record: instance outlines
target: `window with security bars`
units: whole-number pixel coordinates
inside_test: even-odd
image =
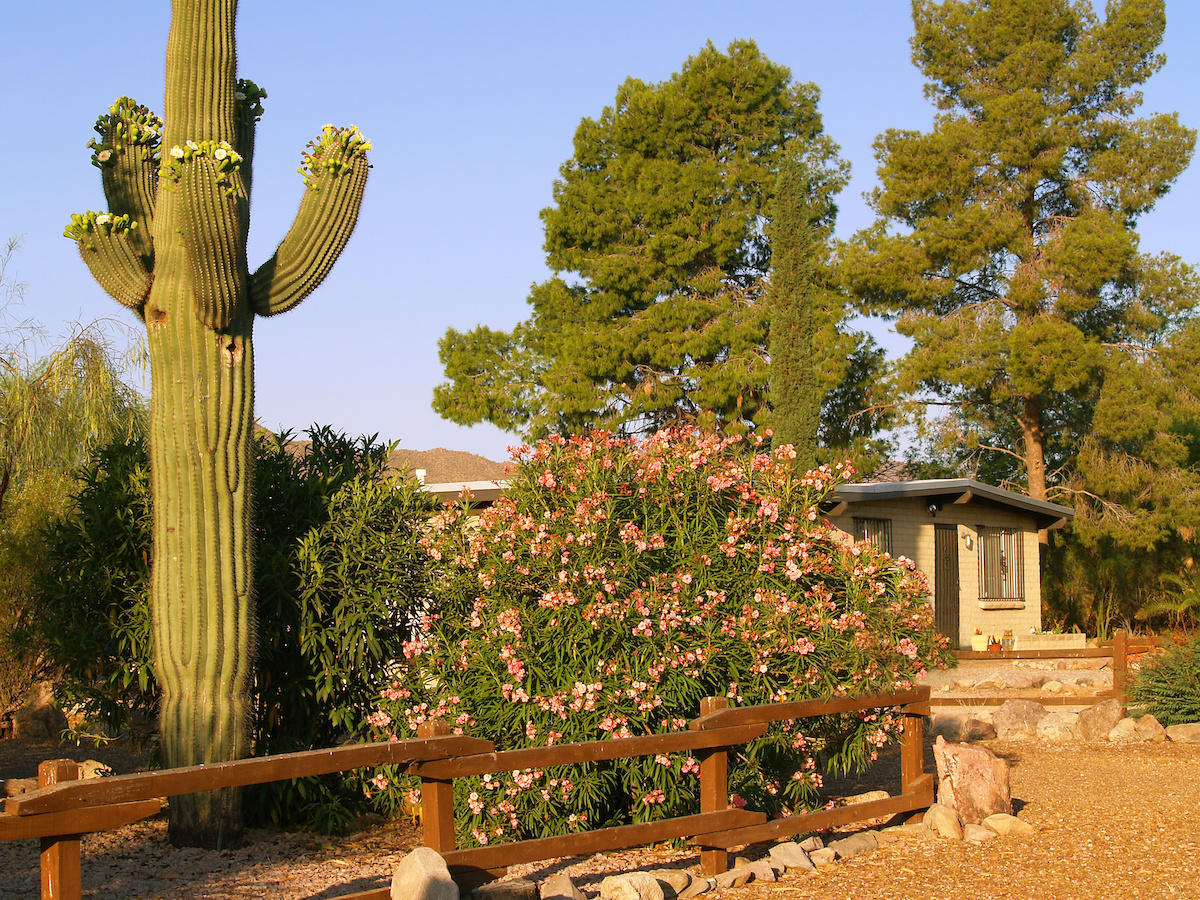
[[[1022,531],[995,527],[980,526],[978,530],[980,570],[980,600],[1024,601],[1024,593]]]
[[[854,531],[853,536],[855,541],[867,541],[871,543],[878,549],[890,555],[892,551],[891,536],[891,520],[880,518],[862,518],[854,517],[853,522]]]

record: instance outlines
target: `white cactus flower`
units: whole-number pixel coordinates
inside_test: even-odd
[[[183,149],[178,146],[171,147],[170,154],[173,158],[180,159],[185,155]]]

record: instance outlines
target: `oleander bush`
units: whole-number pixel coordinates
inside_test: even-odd
[[[1193,636],[1146,657],[1132,679],[1128,694],[1130,704],[1143,708],[1165,726],[1196,722],[1200,722],[1200,640]]]
[[[925,581],[909,560],[891,558],[868,544],[844,544],[822,521],[820,506],[838,481],[851,474],[845,465],[797,475],[790,446],[767,452],[760,436],[719,438],[708,434],[664,431],[641,441],[606,434],[548,439],[515,452],[505,496],[476,515],[468,502],[435,518],[426,542],[429,554],[444,566],[436,610],[427,615],[369,720],[377,738],[414,736],[422,722],[442,719],[457,732],[488,738],[501,750],[685,730],[704,696],[721,696],[736,704],[860,695],[911,687],[927,667],[941,664],[945,642],[933,628]],[[698,812],[698,762],[686,753],[456,779],[457,831],[463,847]],[[823,772],[862,766],[899,733],[899,716],[868,712],[785,723],[731,756],[730,781],[737,802],[778,815],[811,806]],[[380,767],[370,785],[376,803],[388,813],[415,801],[415,783],[392,767]]]

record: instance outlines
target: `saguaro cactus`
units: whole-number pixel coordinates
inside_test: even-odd
[[[357,129],[327,126],[303,154],[304,196],[295,222],[272,258],[250,274],[246,255],[254,135],[265,95],[254,83],[236,79],[235,36],[236,0],[174,0],[167,52],[164,120],[123,97],[97,123],[91,158],[101,171],[109,212],[75,215],[67,230],[99,284],[146,323],[152,376],[151,437],[154,534],[152,605],[156,667],[162,688],[160,730],[165,760],[171,767],[234,759],[248,754],[249,702],[255,644],[251,569],[249,460],[253,421],[253,327],[255,316],[270,316],[294,307],[322,281],[348,240],[356,222],[367,175],[367,143]],[[234,847],[241,839],[240,794],[231,790],[172,799],[169,838],[178,845]]]

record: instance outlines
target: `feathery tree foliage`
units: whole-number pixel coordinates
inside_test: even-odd
[[[484,421],[531,436],[587,432],[596,426],[631,433],[689,424],[744,430],[768,423],[768,281],[771,253],[766,230],[775,175],[783,159],[793,157],[807,169],[811,215],[827,226],[836,213],[833,197],[847,181],[847,168],[823,130],[815,85],[792,83],[789,70],[768,60],[751,41],[736,41],[723,53],[709,44],[666,82],[654,85],[630,77],[598,119],[584,118],[575,135],[575,154],[562,167],[554,188],[554,205],[542,211],[547,261],[556,274],[531,288],[531,317],[506,333],[482,326],[465,333],[450,329],[439,344],[448,381],[435,389],[433,406],[442,416],[465,425]],[[862,339],[837,332],[844,313],[840,299],[817,311],[819,382],[825,388],[839,385]]]
[[[1008,477],[1025,484],[1031,496],[1044,500],[1090,424],[1106,382],[1158,349],[1196,299],[1182,280],[1187,270],[1175,257],[1139,255],[1135,222],[1163,196],[1190,160],[1196,136],[1171,114],[1134,117],[1142,99],[1138,87],[1165,63],[1157,50],[1166,24],[1162,0],[1113,0],[1101,21],[1090,3],[1077,0],[915,0],[913,58],[927,79],[926,94],[940,110],[930,132],[889,130],[876,141],[881,185],[870,198],[879,220],[845,248],[846,270],[864,311],[895,317],[897,329],[915,343],[900,365],[901,385],[927,402],[947,404],[956,441],[995,450],[1011,459]]]
[[[162,119],[128,98],[119,98],[97,122],[91,162],[99,168],[109,211],[74,216],[66,232],[105,291],[145,322],[152,380],[150,430],[155,553],[151,589],[156,670],[162,689],[160,732],[164,759],[172,767],[236,759],[249,753],[255,631],[250,513],[254,321],[293,309],[321,283],[339,256],[356,224],[367,177],[369,144],[357,129],[326,126],[301,156],[305,190],[296,219],[273,256],[251,273],[247,253],[255,133],[266,92],[236,75],[236,0],[173,0],[167,45],[164,114]],[[177,797],[171,802],[169,835],[172,843],[213,848],[238,846],[243,834],[240,791],[226,790]]]
[[[58,346],[43,355],[36,352],[44,336],[42,327],[31,319],[16,317],[14,308],[24,296],[25,286],[8,270],[21,241],[13,237],[0,252],[0,573],[0,715],[16,707],[43,667],[42,646],[38,641],[17,641],[12,637],[38,610],[34,584],[48,566],[42,528],[63,510],[74,484],[73,469],[84,461],[90,449],[110,440],[132,438],[145,428],[145,409],[141,397],[124,380],[127,361],[115,347],[103,322],[77,328]]]

